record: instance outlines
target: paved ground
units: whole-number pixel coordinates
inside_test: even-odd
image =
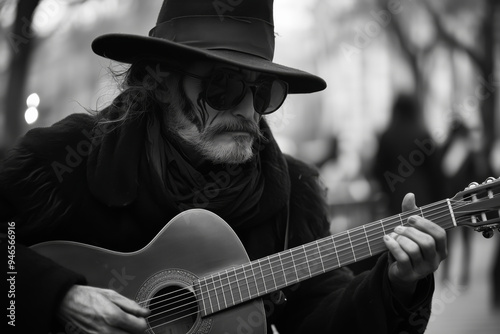
[[[495,247],[500,243],[500,234],[496,233],[492,239],[484,239],[481,234],[475,232],[472,241],[472,258],[470,283],[465,290],[457,287],[462,248],[462,244],[458,241],[450,247],[450,264],[451,282],[441,282],[442,271],[437,271],[436,276],[436,290],[433,302],[433,313],[426,334],[496,334],[500,333],[500,310],[493,310],[490,303],[490,291],[491,287],[490,274]]]

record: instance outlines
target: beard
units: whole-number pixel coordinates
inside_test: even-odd
[[[256,123],[245,119],[233,120],[224,123],[206,127],[200,134],[196,142],[195,147],[200,154],[206,159],[216,164],[241,164],[251,160],[254,156],[254,143],[263,141],[265,139]],[[224,136],[229,137],[229,140],[223,141],[218,140],[220,136]]]
[[[187,152],[196,152],[196,158],[208,161],[214,164],[242,164],[252,159],[256,153],[255,143],[263,143],[267,142],[267,138],[262,133],[256,121],[241,118],[227,117],[220,116],[219,124],[208,123],[203,121],[203,112],[199,110],[188,100],[183,98],[182,93],[180,96],[182,103],[176,103],[170,104],[166,124],[169,133],[184,147],[188,148]],[[221,141],[221,136],[225,136],[227,140]]]

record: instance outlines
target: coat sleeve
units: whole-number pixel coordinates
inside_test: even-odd
[[[58,174],[54,173],[53,164],[59,160],[45,150],[55,150],[54,141],[60,141],[60,137],[71,124],[71,119],[69,123],[60,124],[51,129],[42,129],[29,132],[9,154],[0,166],[0,225],[2,234],[10,233],[16,243],[9,250],[13,260],[11,268],[7,268],[15,282],[15,294],[6,302],[15,304],[15,327],[8,328],[19,333],[44,333],[64,331],[55,319],[55,315],[60,302],[70,287],[76,284],[85,284],[84,277],[63,267],[33,251],[29,246],[48,239],[58,221],[70,211],[64,200],[65,194],[58,187]],[[1,241],[2,250],[7,254],[8,242]]]
[[[285,293],[287,300],[275,320],[278,331],[282,334],[323,333],[361,333],[423,333],[427,325],[430,314],[430,307],[434,286],[433,274],[421,280],[418,284],[412,305],[408,307],[402,306],[392,294],[388,277],[388,254],[383,254],[373,268],[356,276],[346,267],[335,270],[297,284],[289,288]],[[292,181],[291,214],[291,247],[311,241],[328,235],[329,226],[324,199],[315,171],[296,160],[288,159]]]

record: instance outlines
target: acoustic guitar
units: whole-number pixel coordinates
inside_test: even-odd
[[[492,237],[494,229],[499,229],[500,215],[499,179],[489,178],[482,184],[473,183],[450,199],[444,200],[358,227],[254,261],[250,261],[241,242],[228,224],[215,214],[201,209],[187,210],[174,217],[146,247],[131,253],[122,253],[70,241],[53,241],[41,243],[31,247],[41,254],[74,271],[85,275],[90,285],[114,290],[150,309],[151,313],[147,320],[150,334],[167,333],[171,334],[204,333],[224,334],[229,333],[266,333],[266,328],[264,303],[259,297],[321,274],[373,256],[386,250],[382,237],[392,232],[397,225],[405,225],[410,215],[419,215],[431,220],[445,229],[461,226],[473,228],[487,237]]]

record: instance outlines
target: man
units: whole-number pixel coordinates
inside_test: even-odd
[[[85,277],[53,262],[26,247],[47,240],[71,240],[122,252],[134,251],[146,246],[172,217],[189,208],[204,208],[221,216],[237,233],[252,260],[329,235],[323,194],[315,171],[303,163],[281,153],[263,117],[279,108],[289,93],[308,93],[324,89],[326,85],[322,79],[311,74],[273,63],[274,37],[272,22],[272,0],[244,1],[233,7],[208,0],[170,0],[163,3],[156,26],[147,37],[114,34],[102,36],[94,41],[93,48],[98,55],[133,64],[125,75],[123,91],[110,106],[94,115],[75,114],[48,128],[31,130],[8,156],[0,171],[0,217],[3,223],[15,222],[17,271],[16,325],[22,332],[43,333],[60,331],[98,333],[143,333],[148,327],[149,310],[114,291],[87,285]],[[269,325],[274,324],[280,333],[353,333],[424,332],[428,320],[433,287],[433,273],[446,255],[445,232],[425,218],[412,217],[405,228],[384,237],[383,241],[389,250],[371,271],[355,277],[346,269],[334,270],[283,290],[267,314]],[[405,210],[415,209],[415,199],[409,194],[402,203]]]

